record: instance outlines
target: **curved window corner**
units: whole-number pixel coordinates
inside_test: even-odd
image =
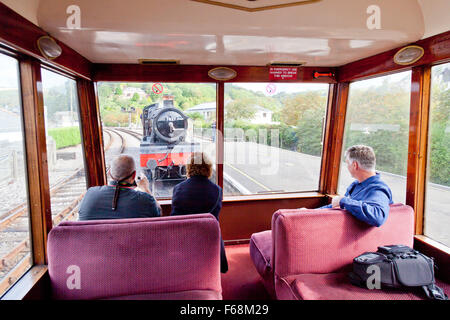
[[[32,266],[31,243],[29,228],[30,228],[27,175],[26,166],[26,156],[22,115],[23,115],[19,82],[18,60],[0,53],[0,176],[0,296],[1,296]]]
[[[290,83],[225,83],[224,110],[224,158],[223,171],[224,183],[224,195],[229,196],[254,195],[266,196],[270,194],[296,192],[317,191],[319,183],[322,151],[323,147],[323,129],[325,122],[329,85],[325,84]]]
[[[424,223],[424,235],[449,247],[450,247],[450,63],[432,67],[431,91],[430,100],[428,157]]]
[[[186,164],[192,153],[201,151],[207,154],[213,165],[213,172],[210,180],[216,183],[216,112],[217,108],[216,83],[166,83],[150,82],[142,83],[110,82],[98,82],[98,93],[103,133],[106,171],[110,168],[112,160],[119,155],[124,154],[132,156],[135,161],[137,174],[148,178],[152,194],[159,199],[171,199],[174,186],[186,179]],[[108,173],[108,180],[112,179]]]
[[[405,203],[406,195],[406,176],[408,151],[409,118],[410,106],[411,70],[391,75],[351,83],[350,87],[345,125],[344,139],[339,177],[338,193],[343,195],[350,184],[354,181],[347,169],[344,158],[345,150],[351,146],[361,144],[371,146],[374,150],[376,157],[376,171],[380,173],[382,179],[391,188],[394,203]]]
[[[78,216],[78,207],[86,191],[85,160],[82,139],[76,81],[46,69],[42,69],[42,80],[47,148],[48,168],[50,187],[51,208],[53,225],[57,225],[61,222],[67,220],[76,220]]]

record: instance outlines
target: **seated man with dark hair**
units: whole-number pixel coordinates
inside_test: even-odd
[[[347,164],[347,168],[352,176],[356,179],[347,189],[345,196],[334,196],[331,204],[320,208],[338,208],[345,209],[358,219],[374,226],[379,227],[386,221],[390,209],[389,205],[393,203],[391,190],[386,183],[381,180],[380,174],[375,172],[375,167],[376,161],[375,154],[372,148],[364,145],[356,145],[347,149],[345,153],[345,160]]]
[[[89,188],[81,203],[79,211],[79,220],[117,219],[134,218],[157,217],[161,215],[161,207],[150,192],[148,179],[144,176],[136,185],[136,173],[134,160],[131,156],[125,155],[119,155],[112,163],[109,175],[113,180],[110,185],[93,187]],[[146,192],[134,190],[135,186]]]

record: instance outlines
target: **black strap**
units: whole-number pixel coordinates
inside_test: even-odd
[[[443,290],[443,289],[435,285],[435,283],[433,283],[422,287],[425,293],[429,299],[442,300],[448,300],[448,297]]]
[[[130,187],[137,186],[136,182],[134,180],[133,184],[125,183],[123,182],[126,180],[133,176],[133,175],[135,172],[134,170],[130,175],[120,180],[114,178],[110,172],[111,179],[112,178],[114,179],[113,183],[115,184],[115,190],[114,197],[112,203],[112,210],[115,211],[117,207],[118,197],[119,199],[120,188],[121,186]]]

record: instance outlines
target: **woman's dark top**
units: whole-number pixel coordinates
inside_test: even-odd
[[[172,210],[171,215],[182,215],[206,213],[210,213],[215,216],[216,219],[219,220],[219,215],[222,205],[222,189],[207,178],[203,176],[193,176],[185,181],[175,186],[173,190],[172,205]],[[224,243],[221,237],[221,272],[226,273],[228,269],[228,265],[225,253]]]

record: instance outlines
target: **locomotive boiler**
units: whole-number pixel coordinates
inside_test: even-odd
[[[142,172],[146,175],[154,190],[154,183],[158,181],[177,183],[186,179],[186,163],[193,152],[200,151],[200,143],[188,141],[188,117],[180,110],[174,107],[173,102],[173,97],[169,96],[164,96],[163,101],[145,107],[142,114],[143,134],[143,138],[140,145],[140,164]]]

